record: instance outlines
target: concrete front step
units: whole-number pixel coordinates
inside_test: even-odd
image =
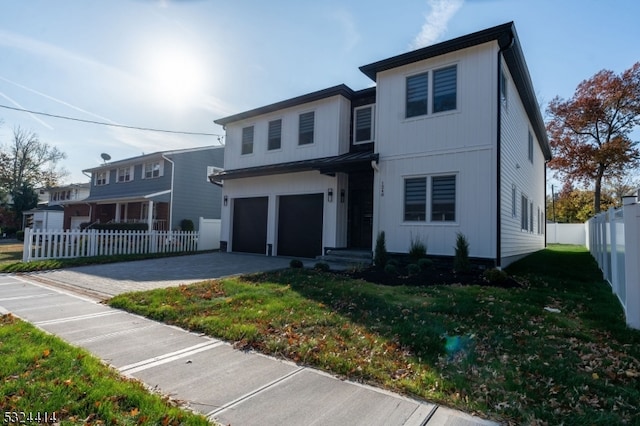
[[[370,251],[341,249],[335,249],[333,250],[329,250],[326,255],[318,257],[318,259],[327,262],[347,264],[353,264],[370,265],[372,262],[372,255]]]

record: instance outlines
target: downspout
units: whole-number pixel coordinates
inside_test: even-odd
[[[509,33],[509,43],[505,46],[499,49],[497,57],[497,91],[496,95],[497,103],[497,132],[496,155],[497,162],[496,179],[496,237],[496,267],[501,268],[501,189],[501,106],[502,102],[501,95],[502,53],[510,48],[514,45],[515,39],[511,31]]]
[[[171,163],[171,191],[170,195],[169,218],[169,230],[172,230],[173,204],[174,188],[175,167],[175,163],[172,160],[165,156],[165,154],[162,154],[162,158]]]

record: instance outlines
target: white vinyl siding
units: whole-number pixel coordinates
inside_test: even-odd
[[[374,107],[370,105],[368,106],[360,107],[354,109],[354,144],[367,143],[373,141],[374,135],[374,127],[373,122],[374,118]]]
[[[315,113],[311,111],[299,115],[299,132],[298,145],[308,145],[314,143],[314,129]]]
[[[277,150],[281,148],[282,132],[282,119],[277,120],[269,121],[268,128],[268,145],[267,150]]]
[[[254,145],[254,126],[250,126],[242,129],[242,136],[241,151],[242,155],[252,154]]]

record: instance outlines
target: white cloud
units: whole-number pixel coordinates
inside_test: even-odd
[[[343,50],[348,53],[360,42],[361,36],[357,29],[355,21],[351,13],[343,9],[339,9],[333,13],[332,17],[341,27],[344,38],[344,45]]]
[[[425,17],[425,21],[420,32],[413,41],[410,47],[416,49],[430,45],[438,42],[447,29],[448,23],[462,6],[465,0],[428,0],[427,2],[430,9],[429,13]]]

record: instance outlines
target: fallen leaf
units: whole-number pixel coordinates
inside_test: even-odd
[[[134,408],[130,411],[130,415],[133,416],[135,416],[139,414],[139,412],[138,408]]]
[[[43,357],[45,358],[49,356],[50,355],[50,351],[49,349],[45,349],[43,352]]]
[[[597,373],[593,373],[592,376],[593,379],[595,380],[599,379],[599,375]]]

